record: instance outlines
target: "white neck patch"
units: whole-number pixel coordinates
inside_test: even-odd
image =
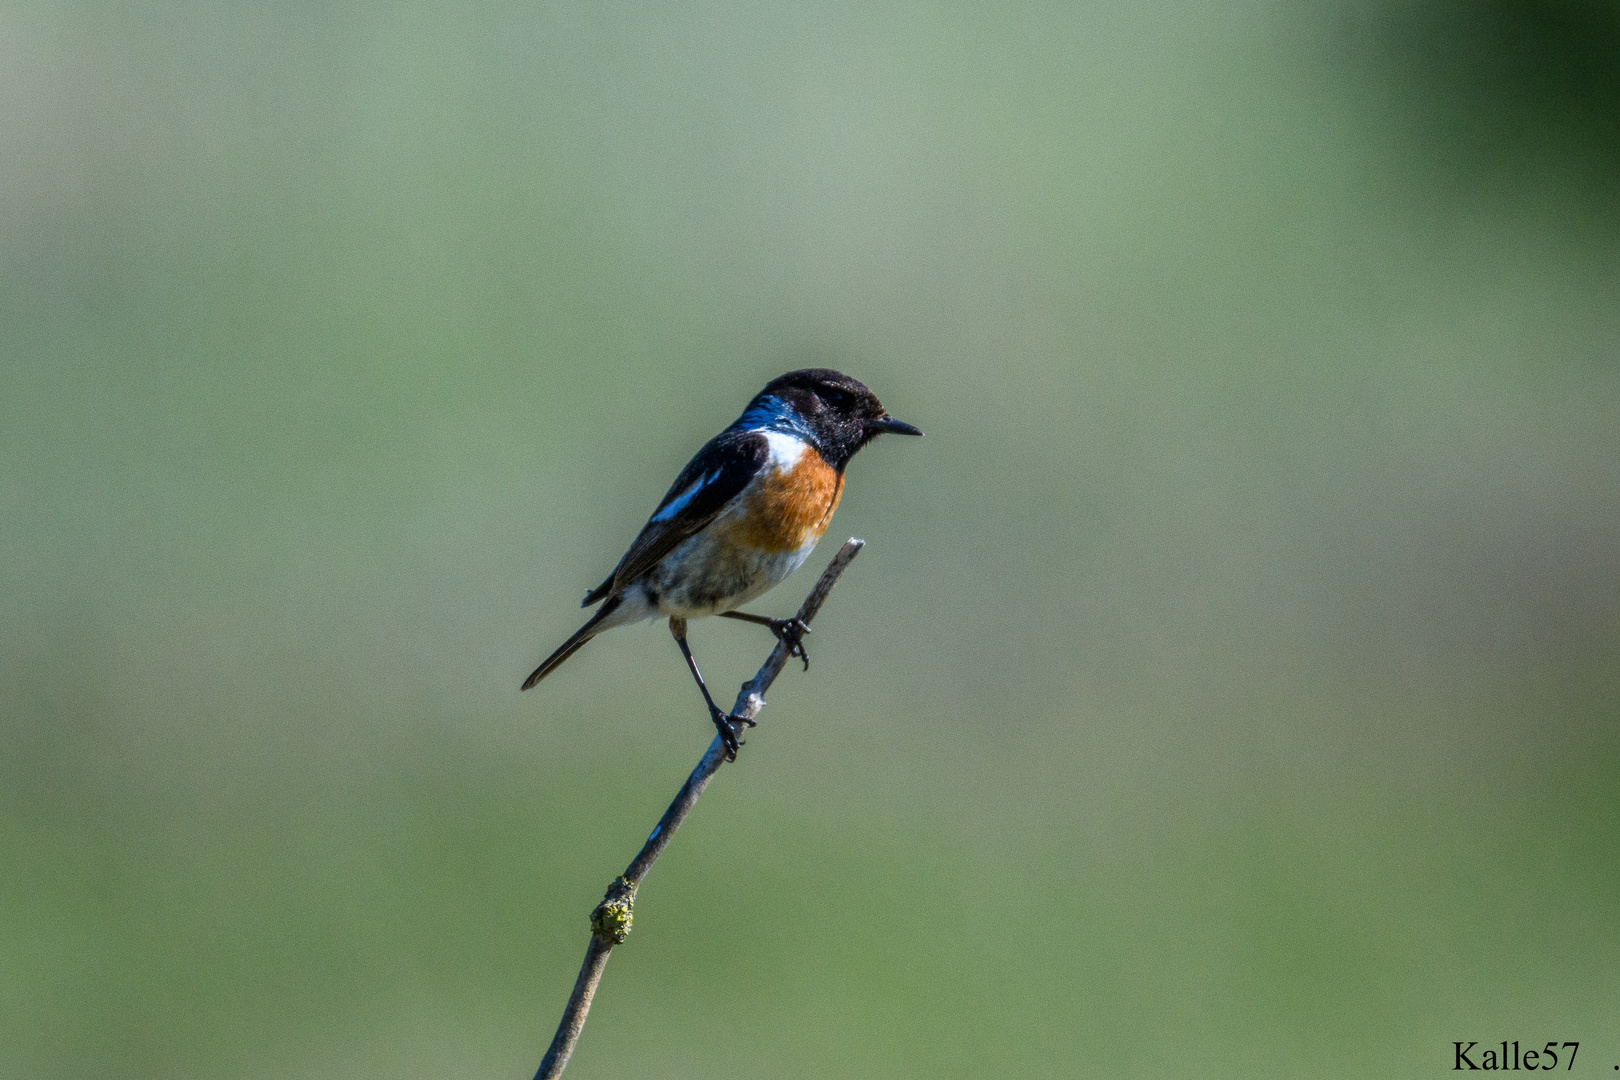
[[[769,462],[772,467],[779,470],[791,469],[796,466],[803,455],[811,449],[809,444],[796,436],[778,431],[768,430],[760,432],[767,438],[770,453]]]

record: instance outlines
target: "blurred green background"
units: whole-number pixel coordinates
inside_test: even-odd
[[[757,611],[789,612],[844,536],[870,541],[815,626],[810,673],[786,672],[737,767],[726,767],[640,894],[635,935],[613,958],[570,1077],[1433,1076],[1453,1066],[1451,1040],[1582,1040],[1580,1067],[1609,1073],[1620,1042],[1620,13],[1580,0],[1326,4],[359,4],[4,4],[0,27],[0,1077],[523,1077],[538,1064],[585,948],[587,912],[628,860],[713,733],[667,633],[655,623],[597,641],[532,694],[519,680],[581,620],[578,597],[609,570],[683,461],[775,373],[816,362],[855,373],[928,439],[881,441],[858,458],[827,546]],[[710,680],[728,694],[766,653],[757,629],[706,621],[692,633]]]

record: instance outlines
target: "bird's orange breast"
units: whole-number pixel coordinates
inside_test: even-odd
[[[750,496],[747,511],[739,522],[742,542],[773,552],[793,551],[818,540],[825,531],[841,496],[843,474],[826,463],[815,449],[807,446],[796,463],[790,468],[770,469]]]

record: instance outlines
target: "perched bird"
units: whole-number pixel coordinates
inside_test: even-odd
[[[923,432],[890,416],[875,395],[861,382],[833,370],[814,368],[790,372],[769,382],[734,423],[708,442],[683,469],[612,574],[583,598],[582,606],[603,606],[528,677],[521,689],[533,687],[596,635],[619,626],[665,615],[731,760],[735,758],[739,729],[754,722],[719,709],[707,689],[685,636],[688,619],[716,614],[766,626],[809,668],[802,637],[809,629],[796,619],[778,620],[734,610],[778,584],[806,560],[825,531],[841,496],[846,465],[858,450],[883,432],[921,436]]]

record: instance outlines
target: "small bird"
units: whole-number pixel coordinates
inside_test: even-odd
[[[769,382],[734,423],[708,442],[686,465],[611,575],[585,596],[581,606],[603,604],[588,621],[528,676],[521,689],[533,687],[596,635],[622,625],[665,615],[731,760],[735,760],[739,730],[754,721],[721,710],[708,691],[686,638],[687,620],[714,614],[765,626],[809,667],[802,637],[810,629],[797,619],[779,620],[735,610],[780,583],[806,560],[826,529],[842,494],[845,467],[857,451],[882,432],[920,436],[923,432],[890,416],[877,398],[863,383],[831,369],[815,368],[789,372]]]

